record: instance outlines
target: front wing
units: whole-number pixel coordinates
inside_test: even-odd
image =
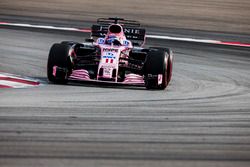
[[[122,82],[106,81],[91,79],[89,75],[87,70],[81,69],[77,70],[73,70],[72,74],[69,76],[68,80],[71,81],[75,81],[92,82],[104,83],[113,84],[123,85],[140,86],[145,86],[145,82],[144,81],[143,76],[136,74],[131,73],[126,75],[124,81]]]

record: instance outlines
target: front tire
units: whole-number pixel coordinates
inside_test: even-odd
[[[71,70],[70,69],[69,54],[70,46],[65,44],[54,44],[51,48],[49,53],[47,67],[47,76],[49,81],[53,83],[62,84],[68,83],[67,82],[67,78],[69,75]],[[55,69],[53,68],[57,68],[56,72],[56,76],[54,72],[54,75],[53,73]],[[58,70],[59,69],[61,70]]]
[[[144,67],[145,85],[147,89],[155,89],[164,90],[167,86],[171,79],[172,73],[172,60],[170,60],[170,52],[167,52],[166,49],[152,48],[148,53],[145,63]]]

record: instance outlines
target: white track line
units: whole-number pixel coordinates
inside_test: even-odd
[[[152,35],[146,35],[147,38],[163,39],[170,40],[180,41],[191,42],[207,43],[217,43],[221,41],[214,40],[200,39],[188,38],[174,37],[168,36]]]
[[[188,38],[176,37],[156,35],[146,35],[146,38],[161,39],[178,41],[191,42],[203,43],[212,44],[222,45],[237,46],[246,47],[250,47],[250,44],[248,43],[235,42],[227,41],[223,41],[208,39],[202,39]],[[33,28],[44,29],[54,30],[73,31],[90,33],[92,31],[89,29],[81,29],[77,28],[61,27],[54,26],[36,25],[28,24],[16,23],[0,22],[0,25],[10,26],[19,27]]]
[[[0,25],[12,26],[17,27],[33,28],[45,29],[56,30],[72,31],[88,32],[92,32],[90,30],[86,29],[71,28],[67,27],[59,27],[53,26],[37,25],[26,24],[18,23],[14,23],[0,22]]]

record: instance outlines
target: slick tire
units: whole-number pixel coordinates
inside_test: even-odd
[[[147,89],[153,89],[164,90],[167,86],[171,79],[172,75],[172,54],[170,57],[170,50],[167,50],[163,48],[152,48],[148,53],[145,63],[144,67],[145,85]],[[159,74],[161,77],[161,83],[159,83],[159,77],[158,79]]]
[[[67,82],[67,77],[69,76],[70,72],[69,54],[70,46],[65,44],[58,44],[56,43],[51,47],[48,58],[47,67],[47,77],[50,82],[58,84],[66,84]],[[58,72],[56,72],[56,77],[53,73],[53,69],[55,66],[59,69],[62,69]]]
[[[61,44],[72,46],[73,45],[77,43],[73,41],[72,41],[62,41]]]

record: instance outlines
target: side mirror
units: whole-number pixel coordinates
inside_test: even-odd
[[[132,42],[132,45],[138,47],[140,46],[140,43],[138,42]]]
[[[87,38],[86,40],[85,38],[85,42],[89,42],[93,43],[94,41],[95,40],[91,38]]]

